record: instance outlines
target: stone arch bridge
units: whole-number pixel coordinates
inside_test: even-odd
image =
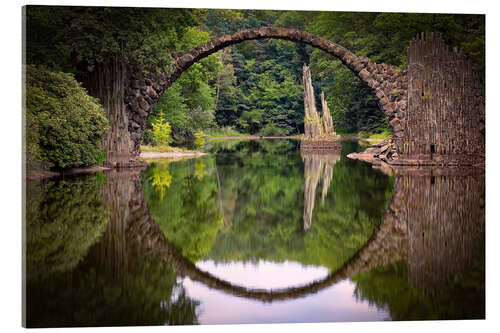
[[[456,52],[449,52],[439,34],[424,35],[412,41],[408,53],[408,67],[403,70],[382,63],[378,64],[365,57],[359,57],[342,46],[304,31],[286,28],[262,27],[215,38],[208,42],[185,53],[173,54],[175,60],[168,73],[146,78],[140,69],[127,66],[121,81],[123,85],[116,93],[122,98],[116,111],[118,115],[106,113],[111,121],[111,129],[106,141],[108,165],[117,166],[127,166],[140,152],[140,144],[147,119],[162,95],[192,64],[221,49],[245,41],[270,38],[287,40],[308,45],[320,49],[338,59],[370,88],[380,108],[384,113],[393,134],[387,162],[398,164],[449,164],[466,164],[484,153],[484,137],[480,132],[481,124],[484,124],[484,99],[481,94],[479,81],[467,59]],[[467,145],[462,145],[464,136],[469,138]]]

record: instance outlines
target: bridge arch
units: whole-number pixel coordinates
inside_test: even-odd
[[[369,86],[380,108],[384,112],[394,136],[403,136],[403,130],[399,120],[402,116],[407,106],[407,88],[406,71],[382,63],[378,64],[373,62],[368,57],[359,57],[342,46],[325,39],[297,29],[268,27],[262,27],[255,29],[245,30],[215,38],[206,43],[183,54],[175,54],[175,60],[171,67],[170,73],[153,78],[145,78],[137,72],[132,74],[128,82],[124,100],[129,120],[128,126],[131,142],[130,146],[132,155],[138,155],[140,151],[140,145],[147,118],[164,92],[193,64],[215,52],[226,47],[246,41],[262,39],[281,39],[306,44],[324,51],[338,59],[364,83]]]

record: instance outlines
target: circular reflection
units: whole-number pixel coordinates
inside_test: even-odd
[[[210,274],[219,279],[224,280],[231,284],[253,289],[264,289],[268,290],[289,288],[309,284],[313,281],[324,280],[330,272],[327,268],[319,266],[305,265],[298,262],[286,261],[281,263],[264,260],[260,260],[256,262],[244,262],[240,261],[225,263],[218,263],[212,260],[206,260],[195,263],[197,268]]]

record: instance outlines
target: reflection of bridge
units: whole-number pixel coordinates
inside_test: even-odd
[[[179,250],[168,241],[150,214],[143,196],[140,173],[131,171],[121,172],[113,171],[108,174],[107,184],[108,202],[112,212],[111,222],[100,246],[105,253],[106,260],[114,260],[113,269],[121,269],[129,263],[128,257],[134,257],[136,253],[152,258],[160,258],[172,265],[177,274],[188,277],[209,287],[237,296],[269,302],[297,298],[320,291],[359,272],[368,271],[377,266],[383,266],[402,259],[407,259],[410,282],[415,286],[431,291],[435,290],[446,281],[448,276],[463,271],[471,264],[484,236],[484,202],[482,207],[484,188],[484,178],[480,175],[455,176],[439,175],[404,175],[396,176],[394,189],[388,206],[380,224],[366,244],[338,270],[330,274],[325,278],[302,286],[271,290],[245,288],[220,279],[209,273],[203,271],[183,256]],[[119,201],[111,201],[117,197]]]

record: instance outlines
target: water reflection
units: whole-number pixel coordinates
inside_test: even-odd
[[[484,203],[484,176],[480,171],[471,169],[447,169],[441,170],[431,169],[403,170],[397,171],[393,196],[386,216],[393,228],[387,240],[393,247],[386,255],[398,254],[394,258],[367,272],[355,275],[352,280],[356,282],[356,298],[389,308],[393,320],[449,319],[461,319],[484,318],[485,314],[484,237],[485,226]]]
[[[139,172],[113,172],[106,173],[104,182],[97,186],[93,175],[70,180],[49,182],[45,185],[37,183],[27,184],[31,194],[44,187],[51,189],[50,195],[42,193],[36,201],[41,201],[40,205],[32,205],[30,214],[27,218],[28,229],[27,248],[30,249],[39,244],[38,240],[53,228],[46,229],[43,223],[37,229],[32,226],[38,220],[31,220],[32,216],[42,216],[44,221],[53,219],[72,226],[61,225],[55,234],[67,240],[57,253],[61,255],[74,253],[65,251],[70,247],[82,248],[77,265],[66,265],[62,267],[46,260],[43,267],[38,259],[35,266],[51,273],[41,276],[28,268],[26,286],[26,315],[28,327],[109,326],[136,325],[197,324],[196,309],[200,304],[188,296],[183,286],[179,284],[171,264],[156,253],[155,235],[162,235],[149,216],[142,192]],[[99,229],[85,228],[88,238],[75,239],[75,230],[79,231],[89,223],[87,217],[92,221],[105,221]],[[28,250],[27,259],[28,263],[36,258],[36,249]],[[70,217],[57,217],[66,211]],[[42,244],[51,249],[51,243],[47,241]],[[54,187],[63,191],[53,191]],[[29,195],[33,200],[36,195]],[[83,186],[87,192],[81,191]],[[56,270],[51,267],[61,268]]]
[[[460,169],[453,172],[434,170],[399,171],[389,177],[358,162],[345,159],[345,151],[339,156],[301,156],[294,142],[239,143],[215,148],[212,156],[177,162],[156,162],[143,171],[118,171],[72,179],[29,184],[27,222],[27,325],[33,327],[288,322],[484,318],[484,175]],[[304,216],[309,205],[311,219],[306,233]],[[321,181],[321,197],[315,195]]]
[[[316,188],[321,179],[322,184],[321,203],[324,205],[333,175],[334,166],[340,159],[340,151],[336,154],[332,153],[323,153],[305,152],[301,151],[301,155],[304,166],[305,189],[304,192],[304,230],[306,231],[311,227],[313,211],[316,198]]]
[[[26,223],[26,268],[28,276],[33,278],[74,269],[87,253],[89,247],[97,241],[103,233],[109,216],[100,193],[103,177],[93,176],[75,182],[69,179],[31,183],[27,188]]]
[[[326,278],[329,274],[329,270],[325,267],[305,266],[299,263],[287,261],[280,263],[262,260],[255,263],[232,262],[230,263],[217,263],[212,260],[204,260],[196,263],[197,268],[210,274],[222,280],[229,281],[235,285],[243,285],[250,289],[275,290],[295,286],[305,285],[313,281],[320,281]],[[288,272],[285,282],[282,276],[282,272]]]

